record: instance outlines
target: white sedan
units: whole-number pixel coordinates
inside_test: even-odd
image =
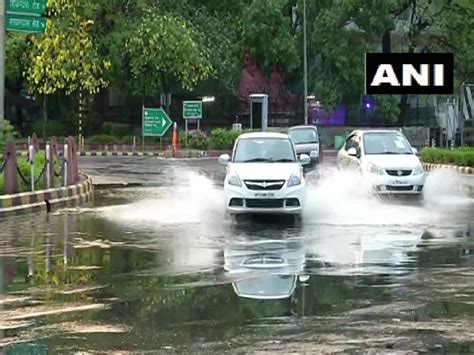
[[[412,148],[408,141],[401,132],[394,130],[356,130],[349,135],[344,145],[339,151],[337,157],[337,164],[339,169],[360,172],[366,178],[377,194],[404,194],[417,195],[421,196],[425,181],[425,173],[415,148]]]
[[[305,182],[302,165],[310,163],[310,156],[302,154],[298,160],[294,145],[286,133],[255,132],[240,135],[235,142],[232,155],[224,154],[219,157],[219,161],[227,166],[227,171],[224,183],[224,189],[227,212],[232,215],[246,213],[286,214],[301,215],[305,199]]]

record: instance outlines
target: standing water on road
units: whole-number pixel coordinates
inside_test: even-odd
[[[457,186],[457,176],[442,172],[429,175],[423,202],[383,201],[366,197],[358,180],[332,171],[308,191],[308,203],[302,226],[281,221],[255,220],[238,223],[224,219],[221,186],[222,174],[215,162],[181,164],[177,162],[167,170],[166,186],[96,190],[95,205],[87,208],[63,210],[46,216],[41,214],[3,220],[0,238],[3,287],[0,300],[1,346],[14,353],[133,351],[150,351],[167,353],[241,351],[295,352],[414,351],[433,353],[474,353],[474,201],[462,189],[448,190],[447,186]],[[151,170],[148,179],[156,179]]]

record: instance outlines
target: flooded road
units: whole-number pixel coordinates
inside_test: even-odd
[[[379,352],[474,353],[474,200],[461,188],[457,176],[445,172],[433,173],[428,180],[423,204],[398,201],[381,201],[365,197],[355,179],[340,175],[328,167],[320,183],[309,189],[309,203],[301,226],[282,220],[251,220],[239,222],[224,219],[221,185],[223,173],[215,161],[193,162],[171,161],[142,169],[123,161],[114,169],[133,180],[143,180],[154,186],[96,190],[94,205],[52,213],[24,216],[1,221],[0,242],[2,289],[0,300],[0,346],[9,353],[102,353],[107,351],[180,353],[329,352]]]

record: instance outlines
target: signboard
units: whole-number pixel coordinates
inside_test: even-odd
[[[173,123],[172,121],[166,113],[162,108],[147,108],[143,107],[142,124],[143,136],[151,136],[160,137],[164,136]]]
[[[46,13],[47,7],[47,0],[7,0],[7,13],[31,14],[42,15]]]
[[[20,15],[7,14],[6,29],[10,31],[29,32],[44,33],[46,28],[46,24],[47,20],[41,17]]]
[[[192,119],[202,119],[202,101],[184,101],[183,104],[183,117],[185,120]]]
[[[44,33],[47,25],[47,19],[43,17],[47,10],[47,0],[6,0],[6,7],[7,12],[6,17],[6,31],[15,31],[33,33]]]

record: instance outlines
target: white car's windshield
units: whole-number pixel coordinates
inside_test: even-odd
[[[249,162],[295,162],[296,158],[292,144],[289,139],[279,138],[247,138],[243,139],[240,139],[237,145],[234,158],[234,162],[238,163]]]
[[[409,145],[403,135],[393,132],[395,133],[365,133],[363,136],[364,152],[366,155],[389,154],[413,154],[413,153]]]
[[[288,132],[289,135],[292,140],[296,145],[301,144],[309,144],[318,143],[319,141],[317,133],[315,129],[308,128],[304,129],[303,128],[299,129],[295,129]]]

